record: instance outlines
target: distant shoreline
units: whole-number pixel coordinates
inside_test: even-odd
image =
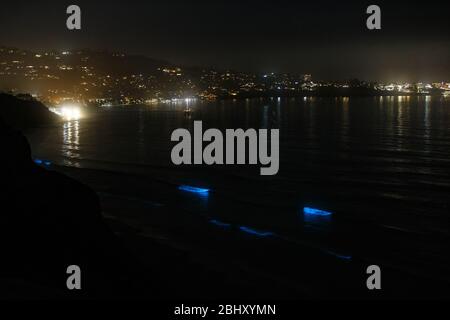
[[[296,99],[319,98],[359,98],[382,97],[444,97],[448,96],[443,94],[417,93],[400,93],[384,92],[386,93],[370,94],[313,94],[309,93],[290,95],[281,94],[279,95],[256,95],[234,96],[232,97],[228,96],[218,97],[215,99],[205,99],[197,98],[192,100],[191,103],[199,101],[203,102],[226,101],[244,101],[250,99],[276,99],[280,98],[285,99]],[[161,105],[180,104],[184,104],[184,99],[179,99],[171,101],[171,99],[164,100],[150,103],[142,101],[137,101],[129,103],[110,103],[107,105],[91,104],[87,104],[87,106],[92,107],[108,108],[113,107],[123,107],[137,105]]]
[[[413,93],[391,92],[369,93],[325,93],[321,94],[304,92],[299,94],[285,94],[253,95],[244,95],[236,96],[218,97],[217,100],[234,100],[254,98],[256,99],[261,98],[306,98],[304,97],[311,98],[319,97],[334,98],[359,97],[397,97],[401,96],[406,97],[406,96],[411,97],[442,96],[446,96],[442,93]]]

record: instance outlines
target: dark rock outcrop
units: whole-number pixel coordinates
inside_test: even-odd
[[[9,94],[0,93],[0,116],[7,125],[22,130],[27,128],[34,127],[56,123],[60,120],[58,116],[50,111],[41,103],[33,99],[29,96],[22,95],[18,96],[14,96]]]

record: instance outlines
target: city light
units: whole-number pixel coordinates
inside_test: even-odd
[[[82,50],[77,52],[61,51],[59,55],[51,52],[29,52],[12,48],[0,47],[0,75],[17,77],[25,82],[32,81],[36,82],[40,88],[39,96],[40,100],[51,105],[58,105],[64,101],[86,101],[88,105],[101,106],[144,104],[192,104],[198,99],[213,100],[224,98],[275,97],[295,96],[300,97],[320,95],[352,96],[352,93],[360,94],[363,89],[364,94],[376,96],[419,95],[449,96],[450,83],[445,81],[429,82],[422,81],[414,82],[371,82],[355,80],[318,81],[309,74],[269,73],[261,74],[228,70],[224,71],[205,69],[198,74],[178,67],[158,67],[155,72],[144,72],[146,64],[142,64],[142,71],[128,70],[125,74],[116,72],[114,67],[104,71],[92,56],[92,52]],[[111,61],[117,57],[134,64],[134,58],[123,54],[107,53],[95,53],[101,55],[103,61]],[[53,82],[48,80],[56,80],[63,85],[60,89],[53,86]],[[79,116],[68,110],[67,116],[71,119]],[[117,90],[121,91],[119,95],[113,95]],[[68,84],[75,80],[74,86]]]

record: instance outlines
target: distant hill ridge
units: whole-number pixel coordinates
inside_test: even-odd
[[[7,57],[12,54],[27,60],[28,63],[38,62],[44,64],[54,67],[55,63],[66,63],[72,65],[84,65],[95,66],[97,72],[104,74],[109,74],[113,72],[116,76],[135,74],[154,74],[158,68],[171,66],[172,64],[166,61],[155,59],[142,55],[136,55],[126,54],[119,52],[101,51],[97,51],[89,49],[83,49],[63,52],[59,52],[55,50],[50,50],[42,52],[21,49],[0,45],[0,56]],[[59,57],[61,60],[55,60],[55,57]]]

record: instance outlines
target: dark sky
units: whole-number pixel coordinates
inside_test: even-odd
[[[312,73],[315,79],[340,79],[354,77],[370,80],[450,81],[450,1],[422,1],[416,4],[411,1],[325,1],[321,0],[301,1],[236,0],[218,1],[185,0],[69,1],[16,1],[1,2],[0,19],[0,44],[28,49],[70,49],[81,48],[104,49],[148,56],[190,66],[197,65],[265,72],[276,71]],[[66,6],[77,3],[82,9],[82,31],[68,31],[65,26]],[[378,4],[382,10],[382,31],[370,31],[366,29],[366,7],[371,4]]]

